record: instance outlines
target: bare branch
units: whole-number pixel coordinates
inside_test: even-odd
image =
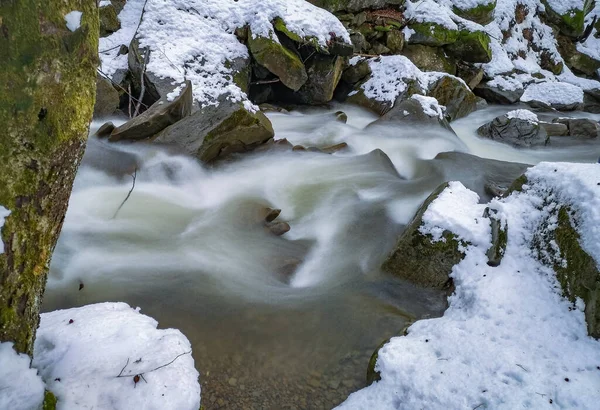
[[[137,165],[132,176],[133,180],[132,186],[126,197],[122,202],[116,211],[112,219],[115,219],[118,213],[124,205],[129,198],[133,191],[135,187],[136,180],[137,174]]]

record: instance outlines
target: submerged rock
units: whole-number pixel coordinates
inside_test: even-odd
[[[207,106],[162,131],[154,140],[156,143],[175,144],[206,163],[228,154],[248,151],[269,140],[275,135],[271,124],[267,117],[260,111],[254,113],[247,110],[243,105],[224,100],[217,106]]]
[[[434,241],[427,235],[422,234],[419,230],[422,223],[422,218],[429,205],[439,196],[442,191],[448,187],[448,183],[444,183],[437,188],[424,202],[413,219],[398,240],[394,250],[382,266],[383,271],[425,287],[450,288],[452,282],[449,276],[453,266],[458,263],[464,258],[464,253],[460,252],[461,244],[453,233],[447,231],[442,234],[444,241]]]
[[[544,128],[540,126],[539,122],[533,120],[533,118],[516,117],[511,117],[508,114],[497,117],[489,123],[485,124],[477,129],[479,135],[496,141],[503,142],[518,147],[523,147],[542,146],[548,144],[549,138]],[[527,110],[517,110],[521,112]]]

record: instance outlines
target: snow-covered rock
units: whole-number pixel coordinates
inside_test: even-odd
[[[555,82],[547,81],[549,82],[536,83],[529,85],[525,90],[520,100],[535,107],[543,106],[551,107],[563,111],[576,110],[582,108],[584,94],[583,90],[578,86],[566,83]]]
[[[589,308],[577,297],[569,277],[558,276],[553,269],[557,264],[576,274],[578,265],[572,265],[572,247],[580,247],[591,261],[597,276],[600,265],[600,214],[598,210],[600,206],[600,165],[593,164],[542,163],[528,171],[519,189],[507,198],[493,200],[488,204],[480,204],[478,197],[459,183],[452,183],[431,205],[423,217],[425,232],[432,234],[449,231],[466,244],[465,257],[451,272],[456,291],[449,299],[449,307],[442,318],[418,321],[410,327],[406,336],[394,338],[379,350],[376,368],[382,380],[350,396],[338,409],[408,409],[489,408],[500,409],[560,407],[565,408],[596,409],[600,398],[600,342],[587,335],[586,316]],[[489,267],[486,253],[492,238],[489,222],[482,217],[487,206],[506,229],[505,253],[499,266]],[[561,237],[565,213],[571,234],[568,247]],[[543,255],[538,244],[545,238],[549,239]],[[570,284],[568,289],[560,283]]]
[[[41,378],[37,374],[35,369],[30,368],[31,358],[25,354],[19,354],[13,350],[13,344],[9,342],[0,343],[0,409],[13,410],[30,410],[40,408],[44,398],[44,384]]]
[[[42,314],[35,343],[33,366],[38,369],[48,389],[55,394],[61,407],[65,409],[157,409],[199,410],[200,405],[200,388],[189,341],[181,332],[175,329],[157,329],[157,321],[122,303],[101,303],[92,305]]]
[[[477,129],[477,133],[482,137],[509,144],[518,147],[523,147],[542,146],[547,144],[549,140],[547,133],[544,127],[540,126],[536,115],[530,111],[526,110],[515,110],[503,115],[499,116],[495,118],[490,122],[483,125]]]

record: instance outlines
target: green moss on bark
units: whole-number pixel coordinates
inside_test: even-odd
[[[50,258],[59,234],[76,170],[83,151],[94,104],[99,24],[96,0],[66,0],[59,2],[43,2],[39,0],[23,0],[18,2],[0,2],[0,123],[2,127],[0,139],[0,204],[11,211],[1,232],[1,238],[4,244],[4,253],[0,255],[0,341],[14,341],[17,350],[31,355]],[[66,26],[65,15],[74,10],[82,11],[81,26],[72,33]]]
[[[42,410],[56,410],[57,404],[57,400],[54,394],[47,390],[45,392]]]

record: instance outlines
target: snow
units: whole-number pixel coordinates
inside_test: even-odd
[[[419,102],[423,109],[425,114],[431,117],[437,117],[443,120],[444,116],[444,109],[446,108],[438,103],[437,99],[417,94],[415,94],[410,97]]]
[[[81,22],[82,12],[78,11],[72,11],[65,15],[65,17],[66,25],[69,30],[73,32],[80,28]]]
[[[408,1],[405,3],[406,9],[404,15],[407,20],[418,22],[428,22],[435,23],[452,30],[456,30],[459,28],[452,18],[453,14],[443,5],[433,0],[420,0],[422,1],[414,2]]]
[[[457,182],[452,183],[431,205],[424,215],[423,231],[438,239],[440,231],[447,229],[455,233],[465,245],[465,259],[454,267],[451,274],[456,288],[443,317],[418,321],[409,328],[407,336],[392,338],[379,352],[376,368],[381,374],[381,381],[350,395],[338,409],[470,409],[563,408],[596,409],[600,398],[600,342],[587,335],[582,301],[573,304],[564,298],[554,272],[536,258],[531,242],[543,230],[553,229],[552,218],[558,204],[570,206],[575,212],[575,226],[581,236],[581,245],[598,263],[600,259],[600,212],[600,164],[543,163],[527,171],[528,182],[522,193],[513,193],[509,198],[492,200],[489,204],[479,204],[478,197]],[[508,243],[502,262],[498,267],[488,267],[486,251],[491,244],[489,223],[482,216],[487,205],[507,227]]]
[[[119,47],[123,45],[129,46],[134,36],[140,20],[144,6],[145,0],[127,0],[126,4],[118,16],[122,28],[108,36],[99,39],[99,53],[101,61],[101,71],[111,78],[117,70],[124,70],[128,68],[127,55],[118,55]]]
[[[437,72],[423,72],[410,61],[407,57],[399,55],[392,55],[368,59],[368,62],[371,69],[371,74],[366,82],[361,85],[364,95],[368,98],[383,102],[389,102],[393,104],[408,88],[409,82],[416,82],[419,87],[425,90],[433,83],[442,77],[447,76],[454,78],[466,85],[462,79],[445,73]]]
[[[44,398],[44,383],[38,375],[36,370],[30,368],[30,358],[25,354],[18,354],[13,348],[13,343],[10,342],[0,343],[0,409],[21,410],[30,410],[40,408]]]
[[[452,4],[456,6],[458,8],[462,10],[470,10],[483,5],[488,5],[493,2],[495,1],[493,0],[452,0]]]
[[[200,388],[189,341],[181,332],[175,329],[157,329],[157,321],[122,303],[102,303],[42,314],[35,344],[33,365],[38,369],[48,388],[54,393],[64,409],[157,409],[199,410],[200,402]],[[141,378],[136,385],[133,377],[138,374],[143,374],[145,381]],[[157,370],[152,370],[173,361],[179,354],[183,354],[170,364]],[[125,377],[117,377],[120,373]]]
[[[557,13],[561,15],[565,15],[571,12],[576,9],[579,10],[584,10],[584,4],[585,0],[546,0],[549,7]]]
[[[536,114],[528,110],[524,109],[519,109],[508,112],[507,115],[506,113],[508,119],[512,119],[514,118],[523,120],[528,121],[528,122],[537,124],[538,122],[538,118]]]
[[[321,46],[326,47],[333,34],[349,43],[350,37],[343,25],[330,13],[303,0],[248,0],[244,1],[222,0],[148,0],[138,32],[141,47],[147,47],[153,52],[147,66],[147,71],[161,78],[173,78],[174,89],[180,90],[185,79],[191,80],[195,99],[202,105],[216,104],[223,95],[235,102],[247,100],[245,93],[232,81],[234,73],[230,65],[235,59],[249,59],[248,50],[237,38],[234,33],[237,28],[248,26],[254,36],[270,37],[277,41],[272,23],[277,16],[283,20],[290,31],[304,38],[314,38]],[[174,98],[179,92],[173,92],[168,98]]]
[[[1,231],[3,227],[5,219],[10,215],[11,211],[4,207],[5,206],[0,205],[0,237],[1,235]],[[4,244],[2,240],[0,238],[0,254],[4,254]]]
[[[527,87],[520,100],[523,102],[537,101],[545,103],[549,105],[556,104],[574,104],[583,103],[584,91],[579,87],[568,83],[552,82],[547,82],[532,84]]]

